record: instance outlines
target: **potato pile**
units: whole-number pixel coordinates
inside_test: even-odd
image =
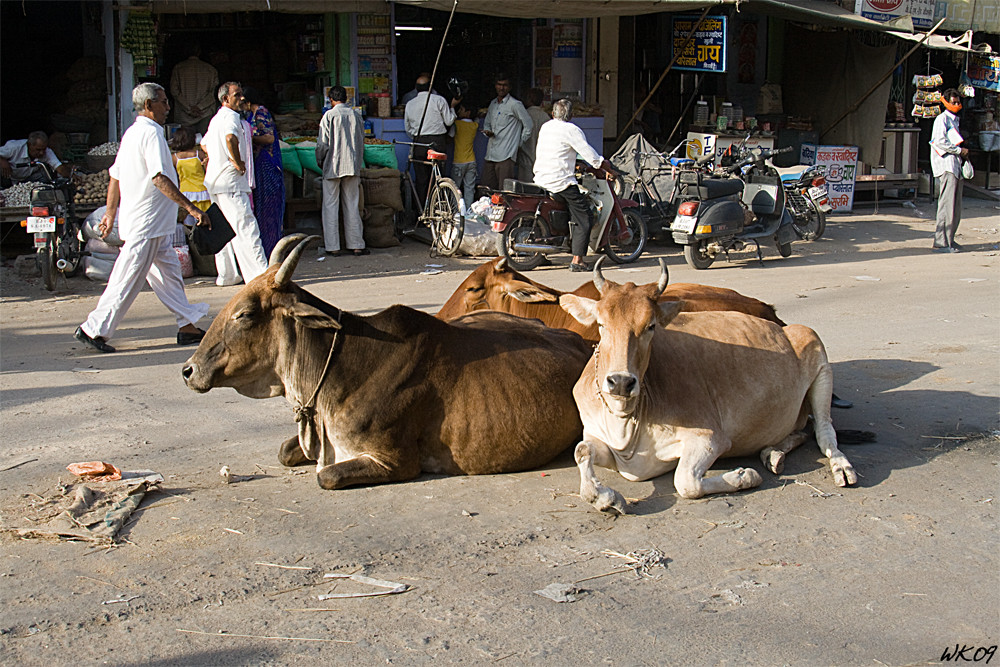
[[[364,144],[369,145],[391,145],[392,142],[385,140],[370,137],[366,137],[364,140]]]
[[[107,197],[107,191],[110,178],[108,169],[106,169],[103,171],[91,174],[82,174],[78,173],[75,178],[76,192],[74,199],[74,203],[78,205],[95,205],[105,204]]]

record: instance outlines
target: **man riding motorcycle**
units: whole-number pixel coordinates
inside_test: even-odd
[[[569,268],[573,271],[589,271],[583,260],[586,254],[590,232],[593,222],[593,213],[589,200],[578,188],[574,174],[577,155],[596,169],[606,170],[608,180],[613,180],[612,166],[587,141],[582,129],[570,122],[573,105],[570,99],[560,99],[553,104],[552,119],[543,124],[539,132],[534,167],[534,183],[548,191],[555,200],[566,204],[571,216],[570,226],[573,258]]]

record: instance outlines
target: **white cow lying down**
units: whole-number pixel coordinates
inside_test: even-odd
[[[844,487],[857,482],[856,472],[838,448],[830,413],[833,376],[823,344],[812,329],[799,325],[782,326],[737,312],[682,313],[678,302],[656,302],[668,282],[667,268],[661,259],[660,282],[646,285],[617,284],[602,278],[599,259],[593,273],[602,298],[596,300],[565,293],[559,304],[582,323],[600,325],[600,342],[573,390],[584,427],[583,439],[576,447],[575,458],[581,473],[581,496],[597,508],[625,513],[625,502],[620,493],[597,482],[593,465],[616,470],[629,481],[648,480],[675,469],[675,489],[686,499],[760,486],[763,478],[753,469],[739,468],[711,478],[704,475],[718,458],[758,454],[766,467],[776,474],[782,471],[785,455],[808,438],[803,429],[812,413],[817,444],[828,460],[835,482]]]

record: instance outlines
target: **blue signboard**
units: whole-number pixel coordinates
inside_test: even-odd
[[[727,61],[726,52],[727,20],[726,16],[707,16],[698,24],[698,16],[674,16],[672,20],[672,54],[682,47],[694,27],[698,26],[691,41],[676,60],[673,69],[703,72],[725,72]]]

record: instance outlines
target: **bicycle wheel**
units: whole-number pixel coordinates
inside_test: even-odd
[[[451,256],[455,254],[460,245],[464,231],[464,219],[462,215],[460,191],[452,180],[447,178],[442,178],[436,183],[430,205],[430,223],[434,245],[441,256]]]
[[[616,226],[611,229],[609,241],[604,249],[605,254],[614,262],[620,264],[633,262],[639,258],[643,252],[648,238],[648,232],[644,219],[634,210],[628,209],[623,212],[627,227],[620,230]],[[611,224],[615,224],[612,220]]]

